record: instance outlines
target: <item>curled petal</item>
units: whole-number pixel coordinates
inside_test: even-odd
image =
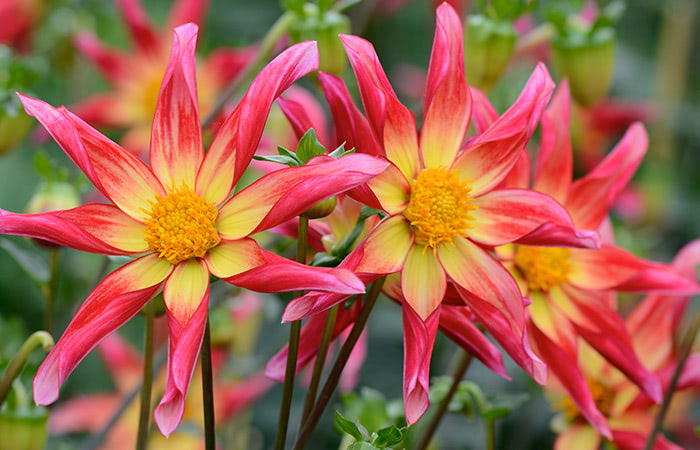
[[[143,225],[137,222],[112,205],[100,204],[90,204],[68,210],[34,214],[17,214],[0,210],[0,233],[5,234],[31,237],[41,239],[72,248],[93,253],[117,255],[141,253],[149,249],[144,238]]]
[[[295,81],[310,72],[318,68],[318,50],[315,42],[302,42],[291,47],[280,54],[262,70],[251,84],[246,94],[236,108],[219,129],[207,153],[197,176],[197,192],[209,202],[219,204],[227,198],[232,188],[247,167],[258,145],[270,109],[275,99]]]
[[[460,178],[466,180],[471,178],[472,195],[479,195],[492,189],[500,183],[508,174],[519,158],[521,152],[529,140],[537,125],[553,89],[554,85],[544,65],[540,62],[516,102],[483,133],[476,138],[461,155],[457,157],[452,167]]]
[[[463,142],[467,129],[471,112],[471,96],[465,78],[462,29],[461,22],[453,8],[448,5],[441,5],[436,9],[437,19],[435,36],[427,79],[427,86],[425,98],[425,116],[420,137],[420,147],[425,167],[447,167],[452,163]]]
[[[192,189],[194,188],[196,174],[203,157],[203,148],[200,122],[195,69],[195,49],[197,37],[197,26],[192,23],[175,28],[172,52],[161,85],[154,117],[150,145],[150,164],[153,171],[165,187],[178,188],[184,184]]]
[[[185,302],[198,305],[184,325],[170,310],[166,303],[169,334],[168,373],[165,392],[159,404],[154,411],[154,419],[161,433],[167,437],[179,426],[184,413],[185,401],[197,359],[201,346],[207,318],[209,299],[209,288],[208,283],[204,292],[190,290],[188,294],[196,295]]]
[[[106,277],[87,298],[56,345],[43,362],[36,374],[33,384],[34,399],[38,405],[48,405],[57,399],[60,386],[83,358],[106,336],[115,330],[137,313],[156,293],[173,268],[167,261],[151,254],[129,263]]]

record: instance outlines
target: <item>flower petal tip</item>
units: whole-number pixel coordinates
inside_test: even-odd
[[[405,410],[406,420],[409,426],[415,424],[423,415],[427,410],[429,406],[429,398],[427,393],[421,386],[417,386],[405,397]]]
[[[44,406],[54,403],[58,399],[60,384],[56,360],[49,355],[38,371],[33,381],[33,394],[34,400],[37,405]]]
[[[177,428],[180,424],[184,413],[184,398],[180,395],[175,396],[177,397],[167,401],[162,401],[154,411],[154,420],[160,431],[167,439]]]

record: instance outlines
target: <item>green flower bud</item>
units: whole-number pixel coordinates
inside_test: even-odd
[[[12,115],[6,113],[0,112],[0,156],[6,153],[15,147],[18,143],[24,139],[30,128],[32,123],[31,117],[22,112],[17,112],[16,114]]]
[[[513,53],[517,39],[517,33],[510,21],[492,18],[481,15],[471,15],[467,17],[467,22],[464,32],[464,50],[466,77],[469,84],[483,91],[489,91],[500,77]]]
[[[309,219],[316,219],[328,216],[333,212],[336,206],[337,202],[337,198],[333,196],[319,202],[314,205],[303,213],[301,215]]]
[[[26,208],[26,213],[33,214],[75,208],[81,204],[79,195],[76,188],[72,184],[65,182],[47,182],[41,184],[37,189]]]
[[[44,407],[41,412],[36,412],[28,413],[23,409],[12,411],[4,411],[0,412],[0,442],[0,450],[40,450],[44,448],[47,438],[47,421],[48,415]]]
[[[347,17],[333,10],[321,12],[316,4],[308,3],[304,5],[303,12],[290,28],[290,37],[294,43],[309,40],[317,40],[319,52],[319,70],[338,76],[344,72],[347,62],[346,55],[338,35],[342,33],[346,34],[350,32],[350,22]]]
[[[575,31],[556,38],[552,41],[553,51],[553,63],[560,77],[568,79],[572,96],[580,105],[585,107],[590,106],[607,94],[613,77],[615,60],[615,30],[611,27],[604,27],[591,32],[585,31]]]

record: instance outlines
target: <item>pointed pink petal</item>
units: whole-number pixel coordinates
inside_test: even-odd
[[[192,304],[197,302],[198,306],[184,326],[179,321],[166,306],[169,332],[168,373],[165,392],[159,404],[154,411],[154,419],[161,433],[167,437],[179,426],[184,413],[185,401],[203,338],[208,313],[209,295],[208,282],[203,297],[189,300]]]
[[[151,207],[150,202],[154,201],[156,194],[164,196],[165,192],[159,182],[147,166],[135,156],[108,139],[73,114],[63,108],[56,109],[44,102],[20,94],[20,98],[28,114],[37,118],[71,159],[85,174],[99,190],[117,206],[134,219],[142,221],[146,218]]]
[[[566,210],[557,202],[545,194],[525,189],[501,189],[492,191],[475,199],[471,204],[478,208],[468,213],[474,220],[469,223],[473,226],[467,230],[468,237],[484,245],[497,246],[513,242],[525,237],[535,246],[535,235],[539,245],[560,246],[597,247],[598,243],[594,237],[596,233],[576,230]]]
[[[201,72],[214,80],[217,86],[211,86],[217,89],[223,88],[243,72],[246,67],[252,60],[255,56],[257,52],[257,48],[253,46],[239,48],[219,48],[211,52],[202,63]],[[192,22],[199,23],[195,21],[181,21],[180,23]],[[203,0],[194,0],[198,2]]]
[[[119,50],[107,47],[98,40],[96,36],[91,33],[85,32],[81,32],[74,38],[74,43],[79,52],[93,65],[99,70],[103,77],[112,84],[117,84],[124,79],[128,72],[128,68],[127,64],[128,56]]]
[[[152,127],[150,146],[150,165],[154,173],[164,186],[174,189],[185,185],[194,189],[196,174],[203,156],[202,134],[200,124],[195,67],[195,50],[197,35],[197,25],[187,24],[175,29],[171,56],[161,84]]]
[[[171,271],[171,265],[166,261],[152,254],[129,263],[106,277],[87,298],[53,349],[46,358],[37,372],[33,384],[34,399],[38,405],[48,405],[57,399],[60,386],[84,357],[106,336],[115,330],[137,313],[149,299],[153,297]]]
[[[356,76],[365,111],[376,136],[383,145],[388,159],[396,165],[408,179],[413,179],[420,165],[415,117],[405,106],[401,104],[388,81],[373,47],[371,43],[359,37],[341,34],[340,37]]]
[[[273,102],[295,81],[310,72],[318,69],[318,50],[315,42],[302,42],[291,47],[280,54],[262,70],[251,84],[246,94],[236,108],[219,129],[207,153],[197,176],[197,192],[209,202],[219,204],[227,198],[232,188],[247,167],[257,147],[265,125],[266,119]]]
[[[479,195],[492,189],[504,179],[518,160],[520,153],[528,142],[538,123],[551,94],[554,85],[544,65],[540,62],[516,102],[483,133],[476,138],[461,155],[459,155],[452,166],[458,177],[464,180],[471,179],[472,195]]]
[[[532,170],[530,158],[527,149],[524,149],[521,153],[516,163],[506,177],[499,186],[502,188],[519,188],[528,189],[530,186],[531,170]]]
[[[408,252],[401,274],[401,282],[404,298],[414,312],[424,321],[438,308],[445,294],[446,288],[446,275],[438,260],[437,255],[431,250],[422,245],[414,244]]]
[[[256,373],[255,375],[243,380],[234,382],[232,386],[224,386],[217,390],[217,396],[215,405],[216,409],[215,414],[216,420],[225,423],[236,417],[253,405],[270,390],[275,386],[274,382],[266,377],[264,373]]]
[[[117,4],[129,31],[132,40],[140,50],[146,52],[157,51],[160,43],[158,38],[149,21],[148,17],[141,4],[140,0],[117,0]]]
[[[403,384],[403,395],[406,420],[409,426],[417,422],[429,407],[429,373],[431,356],[440,316],[440,310],[436,310],[423,321],[406,301],[403,305],[404,355]]]
[[[345,149],[355,148],[359,152],[377,156],[384,155],[380,144],[373,133],[368,121],[362,114],[354,103],[343,80],[330,74],[319,72],[318,76],[333,117],[336,129],[336,143],[346,142]]]
[[[648,137],[643,125],[639,123],[631,125],[621,140],[607,157],[587,175],[573,183],[566,199],[565,205],[570,213],[577,227],[593,230],[597,228],[635,172],[647,150],[648,142]]]
[[[181,327],[186,328],[189,320],[197,310],[201,302],[209,288],[209,272],[204,261],[194,258],[177,264],[164,286],[163,294],[165,303],[170,315],[177,321]]]
[[[209,4],[209,0],[176,0],[170,8],[166,22],[167,24],[166,29],[173,29],[185,23],[193,23],[201,27],[204,23]]]
[[[641,259],[620,248],[611,246],[604,246],[598,250],[570,249],[570,256],[571,270],[569,274],[569,282],[573,285],[586,289],[614,289],[620,291],[661,293],[683,295],[692,295],[700,291],[698,284],[682,276],[669,266]]]
[[[90,204],[68,210],[34,214],[17,214],[6,211],[0,209],[0,233],[5,234],[31,237],[41,239],[72,248],[93,253],[119,255],[141,253],[149,249],[144,237],[143,225],[135,221],[114,206],[103,204]]]
[[[135,385],[142,379],[143,369],[143,355],[117,332],[107,336],[98,346],[97,350],[114,384],[120,392],[126,392]]]
[[[621,450],[637,450],[644,447],[647,440],[647,436],[636,432],[612,429],[612,441],[615,446]],[[683,450],[683,447],[677,445],[669,441],[664,436],[658,436],[654,443],[653,450]]]
[[[324,312],[311,316],[303,326],[300,335],[299,347],[297,359],[296,373],[298,373],[316,357],[321,340],[321,336],[326,320],[327,312]],[[360,311],[362,303],[361,298],[359,297],[349,309],[340,308],[338,312],[332,334],[332,339],[336,338],[348,327],[353,324]],[[267,364],[265,369],[265,373],[268,378],[280,382],[284,381],[286,364],[288,353],[288,345],[285,345],[283,349],[271,358]]]
[[[59,404],[51,409],[51,413],[48,420],[48,425],[51,435],[57,435],[85,432],[92,433],[96,432],[101,429],[107,423],[114,412],[119,406],[121,399],[121,395],[115,392],[114,393],[94,394],[90,394],[72,398]]]
[[[475,357],[487,367],[504,378],[511,380],[504,366],[502,356],[499,349],[489,341],[483,333],[474,325],[470,319],[471,313],[468,308],[443,304],[440,310],[440,329],[443,333],[469,353]]]
[[[477,135],[480,135],[486,131],[499,117],[497,113],[484,93],[478,89],[473,87],[469,87],[472,100],[472,122],[474,125]]]
[[[425,115],[420,136],[420,147],[425,167],[447,167],[451,165],[464,140],[471,114],[471,98],[465,77],[462,28],[460,19],[452,7],[446,4],[438,7],[436,11],[437,18],[435,35],[427,79],[424,109]]]
[[[547,194],[562,203],[566,200],[571,184],[573,173],[573,156],[571,144],[570,121],[570,95],[568,83],[565,79],[560,85],[549,106],[544,113],[541,124],[541,141],[537,156],[533,189]]]
[[[298,215],[319,201],[348,190],[367,181],[383,171],[389,164],[385,161],[368,155],[358,154],[349,154],[337,160],[329,157],[317,157],[308,165],[282,169],[266,175],[234,196],[220,209],[216,228],[225,239],[238,239],[280,224]]]
[[[610,428],[606,419],[597,408],[593,397],[583,375],[579,369],[576,360],[572,359],[567,353],[552,341],[535,326],[529,326],[529,332],[535,344],[535,350],[562,385],[569,396],[586,420],[608,439],[612,436]]]
[[[280,97],[277,101],[278,105],[291,125],[298,141],[312,127],[319,141],[329,152],[335,149],[336,145],[335,141],[331,141],[327,134],[327,127],[325,113],[321,105],[311,93],[304,89],[296,87],[291,87],[285,97]],[[352,148],[346,145],[346,150]]]

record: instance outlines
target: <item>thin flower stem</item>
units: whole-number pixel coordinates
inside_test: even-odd
[[[151,397],[153,377],[153,338],[154,318],[155,314],[153,302],[149,301],[145,307],[145,328],[144,351],[144,367],[140,403],[140,410],[138,431],[136,449],[143,450],[147,448],[151,409]]]
[[[431,418],[429,423],[422,431],[415,445],[415,450],[422,450],[427,448],[443,417],[448,408],[449,404],[470,364],[472,359],[471,355],[460,348],[458,351],[458,359],[452,372],[453,381],[447,393],[438,406]]]
[[[374,282],[369,292],[364,299],[364,304],[350,332],[339,353],[320,394],[317,402],[307,420],[299,433],[294,449],[303,449],[311,435],[331,397],[336,388],[343,370],[353,349],[363,330],[365,325],[384,284],[386,277],[384,276]]]
[[[492,418],[484,421],[485,425],[486,443],[486,450],[496,450],[495,422]]]
[[[300,424],[300,430],[304,424],[312,410],[314,406],[321,377],[325,363],[327,354],[329,348],[336,319],[340,305],[336,305],[328,311],[314,366],[311,380],[308,389]]]
[[[684,341],[669,385],[667,389],[660,409],[657,414],[652,430],[645,444],[645,450],[652,450],[656,437],[661,430],[663,425],[664,419],[669,407],[680,376],[687,360],[690,354],[697,335],[700,328],[700,311],[699,309],[689,331]]]
[[[209,316],[207,318],[201,351],[201,366],[203,397],[204,420],[205,440],[205,450],[215,450],[216,446],[215,439],[215,422],[214,409],[213,386],[213,373],[212,366],[211,343],[210,327]]]
[[[15,356],[10,363],[4,375],[0,381],[0,406],[2,404],[11,389],[13,381],[20,373],[31,353],[40,344],[44,350],[48,352],[54,347],[54,341],[51,335],[45,331],[38,331],[30,335],[20,348]]]
[[[285,374],[275,446],[275,450],[283,450],[285,446],[294,387],[294,381],[295,377],[301,326],[301,320],[291,322]],[[299,215],[299,220],[297,236],[297,251],[296,260],[303,265],[306,261],[306,250],[308,238],[308,218]],[[301,296],[304,292],[298,292],[295,296]]]
[[[292,12],[286,12],[278,18],[261,41],[255,56],[238,75],[232,81],[226,89],[213,108],[202,122],[202,129],[207,128],[214,120],[226,103],[253,75],[259,71],[260,66],[266,62],[279,39],[287,32],[295,17]]]
[[[59,263],[58,265],[59,248],[55,248],[51,250],[50,257],[50,276],[46,291],[46,302],[44,314],[44,329],[50,331],[52,326],[54,305],[57,296],[59,273],[58,274]]]

